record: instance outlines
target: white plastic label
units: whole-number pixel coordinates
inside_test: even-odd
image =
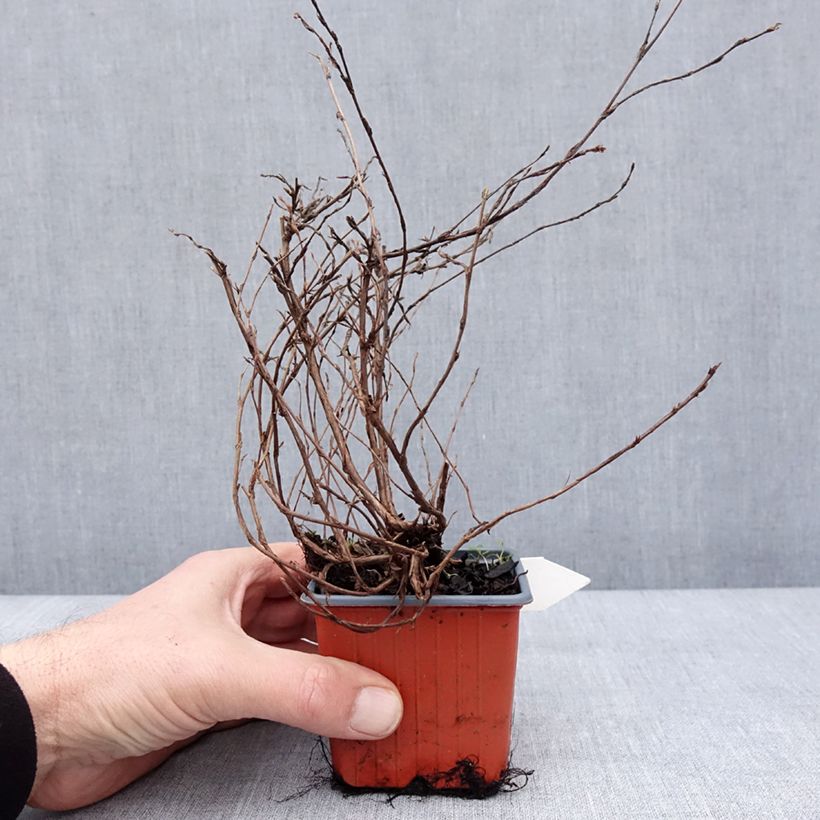
[[[521,560],[526,572],[533,596],[533,601],[523,607],[521,611],[535,611],[547,609],[590,583],[589,578],[548,560],[542,557],[522,557]]]

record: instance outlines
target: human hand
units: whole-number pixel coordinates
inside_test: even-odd
[[[75,808],[107,797],[150,770],[205,731],[248,718],[270,719],[331,737],[373,739],[392,734],[401,719],[402,705],[396,686],[379,674],[356,664],[315,654],[315,646],[300,639],[314,637],[313,616],[286,592],[282,573],[270,559],[250,547],[199,553],[156,582],[98,614],[55,631],[0,648],[0,661],[15,677],[29,702],[37,731],[38,771],[29,804],[52,810]],[[276,553],[289,560],[302,561],[297,544],[272,544]]]

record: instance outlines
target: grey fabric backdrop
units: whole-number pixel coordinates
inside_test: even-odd
[[[482,373],[462,425],[458,451],[481,511],[491,512],[558,485],[630,439],[691,389],[713,361],[724,365],[708,392],[655,438],[563,500],[502,526],[494,536],[525,554],[543,554],[590,574],[599,588],[820,584],[818,348],[817,78],[819,7],[785,0],[690,1],[641,76],[649,79],[708,58],[734,39],[781,18],[786,27],[686,85],[666,87],[624,109],[600,134],[610,150],[570,172],[522,226],[560,215],[616,187],[631,158],[639,162],[633,184],[615,206],[523,245],[478,276],[460,380],[480,363]],[[239,265],[247,256],[273,188],[258,173],[273,170],[308,178],[346,173],[332,110],[306,34],[290,19],[294,2],[167,2],[4,0],[0,36],[0,228],[2,415],[0,422],[0,592],[119,592],[145,583],[194,550],[241,542],[229,498],[232,420],[242,352],[217,283],[201,259],[165,229],[187,229]],[[609,3],[326,0],[326,9],[347,46],[351,64],[417,236],[459,213],[490,185],[550,142],[560,150],[585,125],[621,77],[643,33],[651,2]],[[447,300],[427,320],[424,360],[441,362],[453,328]]]

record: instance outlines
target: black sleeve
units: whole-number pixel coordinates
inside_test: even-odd
[[[32,716],[27,700],[16,681],[4,666],[0,665],[0,820],[12,820],[17,817],[24,807],[33,786],[37,763],[35,730]]]

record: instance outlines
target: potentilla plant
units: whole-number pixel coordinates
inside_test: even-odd
[[[476,378],[458,403],[452,424],[437,430],[430,413],[457,366],[469,316],[471,287],[483,264],[537,234],[576,221],[615,201],[633,178],[633,164],[613,192],[582,209],[494,244],[494,234],[542,196],[566,169],[606,150],[596,137],[603,123],[645,92],[700,74],[739,48],[777,30],[779,23],[740,39],[709,61],[679,74],[635,85],[634,74],[663,37],[684,2],[677,0],[666,13],[656,1],[634,58],[605,105],[569,147],[557,153],[548,147],[496,185],[484,189],[472,208],[445,228],[411,240],[398,188],[357,93],[343,46],[315,0],[311,0],[315,20],[294,15],[319,44],[318,60],[332,101],[351,169],[331,191],[275,175],[278,186],[246,269],[237,276],[215,252],[182,233],[209,257],[247,350],[249,365],[239,391],[232,499],[246,539],[280,566],[298,595],[312,581],[308,594],[317,612],[355,629],[374,629],[329,612],[320,592],[359,596],[393,594],[398,603],[378,627],[415,621],[433,594],[458,590],[481,568],[475,560],[466,569],[460,551],[504,520],[564,495],[642,442],[704,392],[719,366],[712,365],[694,389],[640,435],[563,486],[489,515],[479,512],[451,450],[458,418]],[[461,306],[452,328],[452,345],[442,365],[411,355],[413,319],[441,293],[458,287]],[[284,517],[305,553],[305,567],[284,561],[271,550],[262,518],[270,505]],[[449,533],[448,490],[458,484],[473,520],[467,530]],[[376,201],[389,203],[391,236],[382,229]],[[282,450],[296,453],[297,468],[288,469]],[[411,596],[422,604],[409,610],[401,606]],[[274,291],[278,304],[270,309],[267,290]],[[494,558],[496,568],[506,560],[503,554]]]

